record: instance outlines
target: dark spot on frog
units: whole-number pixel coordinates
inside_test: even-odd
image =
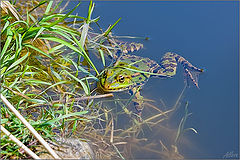
[[[177,66],[176,64],[170,63],[171,64],[166,64],[162,65],[164,68],[171,67],[173,68]]]
[[[143,73],[140,74],[146,78],[144,79],[148,79],[148,77]]]
[[[131,59],[131,62],[135,62],[135,60]]]
[[[171,60],[173,60],[173,58],[168,57],[162,58],[161,62],[162,61]]]
[[[129,92],[130,95],[133,95],[133,90],[130,89]]]
[[[139,80],[142,80],[142,77],[139,77]]]
[[[156,66],[156,64],[154,63],[152,63],[148,65],[150,66],[148,67],[152,68]]]
[[[122,63],[120,63],[119,66],[124,66],[124,64]]]
[[[147,61],[145,60],[141,61],[144,63],[147,63]]]
[[[137,86],[141,85],[143,83],[136,83]]]
[[[166,72],[174,72],[174,69],[165,69],[163,72],[165,73]]]
[[[138,68],[140,66],[138,64],[134,64],[133,66]]]

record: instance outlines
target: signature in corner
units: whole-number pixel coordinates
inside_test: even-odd
[[[228,151],[230,152],[226,152],[223,157],[224,158],[238,158],[238,153],[234,153],[234,151]]]

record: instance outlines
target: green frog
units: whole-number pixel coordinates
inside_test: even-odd
[[[178,63],[183,66],[186,79],[192,81],[194,85],[198,88],[198,77],[197,79],[199,73],[203,72],[203,69],[200,69],[194,66],[181,56],[175,53],[167,52],[162,58],[159,64],[151,59],[129,54],[124,54],[117,59],[113,64],[106,68],[102,71],[99,77],[98,87],[105,92],[118,92],[128,90],[133,94],[134,93],[137,100],[135,104],[137,112],[140,116],[143,108],[143,98],[138,91],[138,87],[140,87],[144,85],[150,77],[162,77],[169,78],[173,77],[176,73]]]

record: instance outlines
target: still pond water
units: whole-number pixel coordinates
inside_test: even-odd
[[[151,39],[147,41],[141,40],[132,40],[144,44],[144,48],[134,53],[143,57],[148,57],[158,62],[164,54],[169,51],[180,54],[197,67],[205,69],[205,72],[199,76],[199,82],[200,90],[193,86],[187,88],[181,101],[178,113],[172,118],[177,121],[172,123],[172,128],[177,127],[184,112],[184,102],[189,101],[189,110],[192,114],[186,121],[185,128],[193,127],[198,131],[197,135],[190,131],[184,135],[185,142],[178,147],[178,151],[187,159],[192,159],[201,158],[208,159],[239,158],[239,152],[239,82],[239,45],[239,2],[155,2],[125,2],[97,1],[92,17],[100,16],[99,24],[104,30],[122,16],[121,20],[113,30],[113,35],[125,35],[147,37]],[[178,74],[171,79],[166,79],[152,78],[144,86],[142,90],[143,97],[156,100],[154,105],[162,107],[161,98],[168,107],[174,105],[179,95],[184,87],[184,80],[181,67],[178,67]],[[88,2],[83,2],[78,9],[78,15],[83,16],[87,16]],[[137,153],[134,158],[160,158],[147,151],[143,153]],[[152,130],[154,133],[154,138],[158,139],[158,131]],[[71,1],[69,7],[72,8],[77,2]]]

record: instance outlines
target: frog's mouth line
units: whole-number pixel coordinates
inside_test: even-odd
[[[127,90],[132,86],[130,85],[129,85],[125,87],[114,88],[110,88],[106,89],[104,83],[103,85],[100,81],[99,84],[99,85],[101,89],[105,92],[120,92],[126,90]]]

